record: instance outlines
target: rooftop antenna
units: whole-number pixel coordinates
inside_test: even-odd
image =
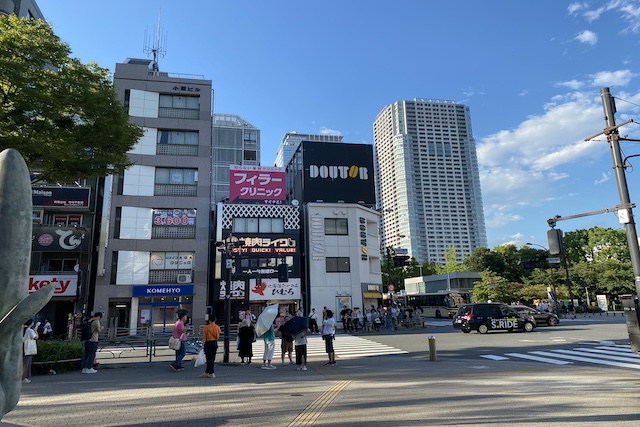
[[[161,9],[159,13],[157,29],[154,26],[155,40],[153,34],[148,34],[148,29],[145,30],[145,45],[143,49],[144,53],[153,55],[153,61],[151,65],[152,71],[157,72],[159,71],[158,61],[160,57],[164,57],[166,53],[167,37],[167,33],[162,33],[160,24],[161,20]]]

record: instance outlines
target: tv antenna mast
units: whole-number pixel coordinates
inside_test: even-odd
[[[152,71],[157,72],[159,71],[158,61],[160,57],[164,57],[166,54],[167,36],[166,32],[162,33],[160,24],[161,20],[161,10],[159,13],[157,28],[154,28],[154,34],[149,34],[147,28],[145,31],[145,44],[143,50],[147,55],[153,54]]]

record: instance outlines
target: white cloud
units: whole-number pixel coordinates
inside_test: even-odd
[[[479,141],[477,148],[480,174],[485,210],[486,224],[488,228],[500,228],[523,219],[516,211],[524,207],[528,209],[545,205],[551,201],[568,195],[559,194],[559,183],[571,179],[571,167],[589,163],[603,156],[602,141],[593,141],[585,142],[584,139],[600,130],[605,124],[602,117],[602,108],[600,98],[590,93],[573,92],[565,95],[556,95],[545,107],[544,114],[530,116],[514,129],[500,131]]]
[[[598,38],[597,34],[591,31],[587,30],[585,30],[578,34],[574,39],[580,42],[580,43],[587,44],[592,46],[596,44],[598,42]]]
[[[592,86],[603,86],[607,87],[614,86],[626,86],[631,80],[636,75],[629,70],[619,70],[617,71],[607,71],[599,72],[595,74],[591,75],[592,79]]]
[[[581,10],[585,9],[588,5],[585,3],[574,2],[576,3],[571,3],[568,7],[568,13],[571,15],[575,14]]]
[[[597,185],[607,182],[610,178],[610,173],[604,173],[604,171],[602,174],[602,178],[598,180],[595,180],[594,184]]]
[[[522,96],[523,97],[527,95],[528,95],[528,90],[524,89],[526,90],[521,91],[518,95],[518,96]]]
[[[331,129],[325,127],[321,127],[319,134],[322,135],[328,135],[337,136],[341,136],[342,134],[340,131]]]
[[[576,90],[582,88],[584,85],[584,83],[574,79],[569,81],[562,82],[555,84],[555,87],[564,87],[568,88],[572,90]]]

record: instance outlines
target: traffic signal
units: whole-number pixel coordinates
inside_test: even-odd
[[[409,265],[410,256],[406,255],[395,255],[393,258],[395,267],[403,267]]]
[[[560,254],[564,252],[563,243],[563,234],[562,230],[558,229],[552,229],[547,232],[549,248],[549,254],[554,255]]]
[[[281,282],[288,282],[288,265],[285,263],[278,265],[278,281]]]

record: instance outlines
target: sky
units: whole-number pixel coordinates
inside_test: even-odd
[[[261,165],[272,166],[278,146],[286,132],[343,135],[343,142],[373,144],[373,122],[383,107],[398,101],[420,98],[456,101],[470,107],[473,134],[477,148],[489,248],[511,243],[519,247],[528,242],[547,246],[547,218],[610,210],[621,203],[610,148],[604,136],[584,141],[606,128],[600,91],[607,86],[616,100],[616,124],[632,119],[637,121],[620,128],[621,136],[640,140],[640,0],[614,0],[571,2],[552,0],[522,1],[329,0],[315,1],[287,0],[114,0],[107,2],[80,0],[37,0],[39,7],[57,35],[72,48],[72,56],[115,71],[115,64],[130,58],[148,58],[144,47],[153,47],[159,20],[165,54],[159,61],[160,71],[201,75],[213,81],[215,113],[236,114],[261,130]],[[557,222],[559,228],[566,232],[594,227],[623,228],[614,212]],[[640,157],[630,157],[625,172],[631,203],[640,201]],[[621,142],[623,157],[640,154],[638,142]]]

